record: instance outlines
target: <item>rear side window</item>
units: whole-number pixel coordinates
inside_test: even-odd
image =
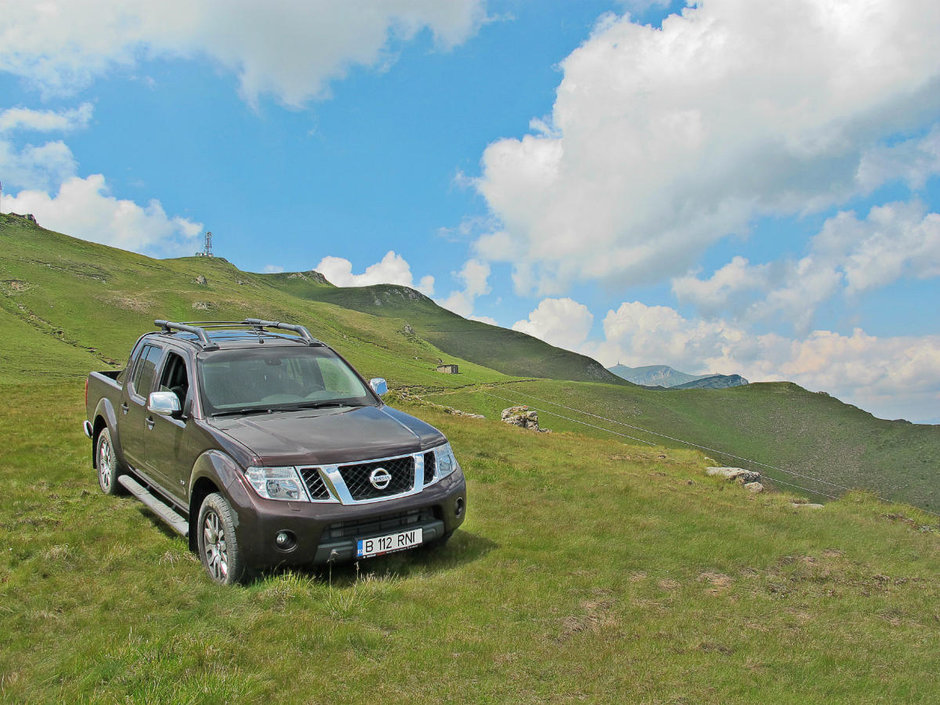
[[[141,352],[134,369],[133,386],[135,392],[142,396],[147,396],[152,388],[156,367],[162,352],[159,347],[152,345],[145,345]]]

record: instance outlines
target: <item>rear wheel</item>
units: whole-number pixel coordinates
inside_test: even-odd
[[[224,585],[229,585],[240,581],[245,573],[243,558],[237,539],[231,506],[220,493],[212,493],[205,498],[200,508],[198,522],[198,548],[201,561],[208,575],[214,582]]]
[[[105,427],[101,431],[97,439],[95,455],[99,487],[105,494],[114,495],[121,493],[121,487],[116,480],[121,473],[120,468],[111,438],[109,429]]]

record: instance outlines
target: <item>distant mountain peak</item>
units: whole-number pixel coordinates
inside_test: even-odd
[[[626,380],[642,386],[681,389],[703,388],[710,389],[725,388],[745,385],[749,382],[739,375],[723,375],[717,374],[693,375],[678,371],[667,365],[652,365],[633,368],[619,364],[607,369],[612,373]]]

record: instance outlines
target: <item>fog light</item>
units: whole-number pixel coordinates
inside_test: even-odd
[[[455,502],[455,508],[454,512],[456,518],[460,518],[464,514],[465,505],[463,497],[458,497]]]
[[[281,531],[276,534],[275,542],[278,549],[286,551],[292,549],[296,542],[296,540],[292,532],[288,531]]]

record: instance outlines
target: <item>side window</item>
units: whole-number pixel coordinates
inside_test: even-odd
[[[181,409],[187,396],[189,388],[189,382],[185,362],[181,356],[173,352],[169,352],[166,357],[160,379],[159,388],[160,391],[169,391],[175,393],[178,397]]]
[[[156,365],[159,360],[162,350],[158,347],[154,345],[145,345],[141,352],[134,369],[133,384],[133,391],[141,396],[147,396],[152,388],[153,380],[155,375]]]
[[[142,346],[142,340],[138,340],[130,354],[126,365],[116,377],[116,381],[121,385],[123,385],[125,381],[132,373],[136,361]]]

